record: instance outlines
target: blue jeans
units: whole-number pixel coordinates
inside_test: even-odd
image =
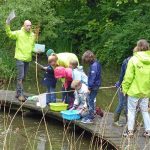
[[[115,113],[120,114],[124,108],[125,114],[126,116],[127,112],[127,100],[126,96],[124,96],[120,88],[118,91],[118,95],[119,101],[118,105],[115,111]]]
[[[96,102],[94,102],[98,92],[98,89],[93,89],[95,90],[91,90],[90,94],[88,96],[87,102],[88,104],[89,114],[87,115],[88,119],[94,119],[95,103]]]
[[[46,103],[48,104],[52,102],[56,102],[56,94],[54,93],[51,94],[51,92],[55,92],[55,88],[50,86],[47,86],[48,92],[46,95]]]

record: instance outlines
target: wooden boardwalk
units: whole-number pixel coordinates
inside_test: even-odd
[[[80,121],[73,121],[72,123],[86,131],[92,133],[92,135],[96,137],[101,137],[99,138],[103,139],[112,145],[117,149],[124,150],[150,150],[150,140],[149,138],[147,139],[142,136],[143,131],[144,131],[143,127],[139,127],[137,133],[136,133],[134,138],[130,139],[126,138],[123,138],[122,135],[123,131],[124,133],[125,127],[116,127],[112,125],[113,121],[113,114],[111,113],[105,113],[104,117],[102,118],[96,117],[94,121],[94,124],[89,124],[91,125],[81,123]],[[33,101],[26,101],[23,105],[15,98],[15,92],[13,91],[8,91],[0,90],[0,101],[1,105],[14,106],[18,106],[16,107],[20,108],[21,104],[23,109],[24,108],[34,111],[42,112],[42,109],[39,107],[37,107],[35,102]],[[63,120],[60,114],[61,113],[50,111],[48,107],[43,110],[43,112],[48,116],[57,119],[61,121]],[[124,120],[124,118],[120,118],[122,119],[123,122]]]

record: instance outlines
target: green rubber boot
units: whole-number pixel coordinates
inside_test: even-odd
[[[114,122],[115,122],[119,121],[120,115],[120,113],[114,113]]]
[[[114,113],[114,124],[113,122],[114,126],[120,127],[124,126],[123,125],[119,123],[120,113],[118,114],[119,113]]]

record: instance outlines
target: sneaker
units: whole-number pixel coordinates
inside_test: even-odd
[[[104,114],[100,107],[96,107],[96,115],[100,115],[98,116],[103,117],[104,115]]]
[[[83,118],[81,121],[83,123],[88,124],[92,124],[93,123],[93,119],[87,119]]]
[[[127,137],[132,138],[134,134],[133,135],[133,131],[127,131],[123,133],[123,137]]]
[[[19,96],[18,99],[20,102],[25,102],[26,100],[25,96]]]
[[[113,125],[119,127],[123,127],[123,124],[119,123],[119,121],[117,121],[113,123]]]
[[[145,131],[143,135],[145,137],[150,137],[150,131]]]

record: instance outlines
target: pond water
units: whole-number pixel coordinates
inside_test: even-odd
[[[6,144],[7,142],[7,149],[14,150],[49,150],[50,144],[50,142],[54,150],[80,150],[95,149],[93,144],[92,147],[93,148],[89,148],[91,144],[89,136],[81,136],[82,132],[76,132],[76,134],[74,134],[74,130],[69,128],[69,129],[66,133],[66,128],[64,128],[63,124],[57,121],[50,119],[46,119],[47,124],[47,129],[46,131],[45,123],[42,121],[38,130],[38,127],[41,120],[41,116],[38,114],[29,113],[24,116],[22,116],[20,112],[20,114],[16,116],[10,128],[11,129],[6,132],[5,127],[8,128],[8,126],[14,114],[15,113],[9,113],[7,110],[5,116],[2,110],[0,113],[0,149],[4,148],[3,147],[3,141],[8,131],[7,139]],[[116,96],[113,101],[113,98],[116,92],[116,88],[114,88],[110,89],[100,90],[97,97],[97,105],[101,107],[104,110],[113,112],[116,106],[117,100],[117,96]],[[30,67],[29,73],[24,84],[25,91],[31,93],[36,94],[34,95],[38,94],[36,78],[35,79],[36,76],[34,72],[35,68],[34,64],[32,63]],[[113,86],[116,81],[117,81],[119,72],[115,69],[110,68],[112,69],[105,68],[107,69],[103,69],[102,76],[102,86],[104,87]],[[41,86],[40,82],[43,75],[42,74],[40,70],[38,70],[39,88],[41,93],[46,92],[45,88]],[[15,81],[11,81],[9,86],[9,84],[8,84],[3,87],[3,89],[15,90]],[[61,90],[60,86],[60,82],[57,87],[57,91]],[[58,94],[57,97],[61,99],[61,94]],[[7,126],[3,123],[7,120]],[[48,134],[50,137],[47,136],[47,132]]]

